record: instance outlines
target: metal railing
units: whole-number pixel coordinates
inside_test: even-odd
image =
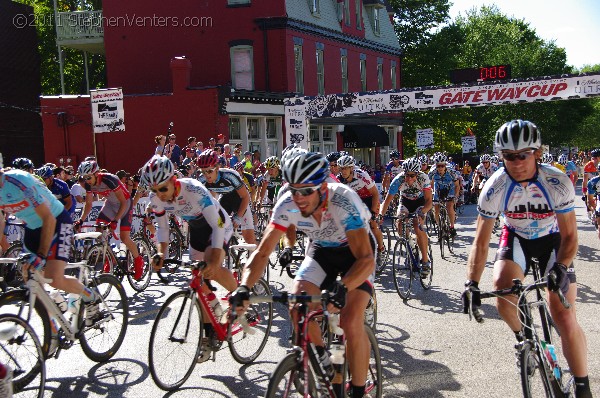
[[[103,15],[101,10],[96,11],[61,12],[56,14],[57,41],[66,40],[93,39],[103,39]]]

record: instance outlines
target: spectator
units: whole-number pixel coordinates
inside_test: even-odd
[[[373,173],[373,178],[375,183],[382,183],[382,176],[383,178],[382,168],[380,164],[377,164]]]
[[[197,142],[196,137],[188,137],[187,142],[188,142],[186,146],[182,148],[182,152],[183,156],[187,156],[187,151],[188,149],[192,149],[193,151],[194,158],[197,145]]]
[[[79,176],[76,183],[71,187],[71,194],[76,199],[74,200],[78,203],[84,203],[86,191],[83,185],[85,181],[83,177],[84,176]]]
[[[208,148],[206,149],[214,149],[216,144],[216,142],[215,138],[211,137],[209,140],[208,144]]]
[[[232,156],[230,144],[224,144],[223,149],[223,157],[225,158],[226,162],[226,167],[230,167],[230,163]],[[233,168],[232,165],[231,168]]]
[[[223,148],[225,144],[224,141],[224,135],[222,134],[218,134],[217,136],[217,140],[215,146],[220,147],[221,147],[223,153],[224,149]]]
[[[130,174],[123,170],[120,170],[116,172],[116,174],[119,180],[126,186],[127,186],[127,180],[130,175]]]
[[[252,155],[252,162],[253,170],[255,178],[258,177],[258,171],[261,164],[261,158],[259,150],[255,150]]]
[[[47,187],[52,193],[63,205],[68,214],[72,216],[75,210],[75,201],[66,182],[58,178],[54,178],[54,174],[53,169],[49,166],[43,166],[37,170],[37,174],[43,179]]]
[[[470,165],[469,160],[465,160],[464,163],[464,165],[462,169],[462,174],[464,179],[468,181],[470,174],[471,176],[472,168]]]
[[[164,156],[168,157],[173,163],[177,167],[181,164],[181,151],[180,147],[176,143],[176,137],[174,133],[169,136],[169,143],[165,147]]]
[[[155,153],[156,155],[160,155],[162,156],[164,152],[166,140],[166,137],[163,135],[159,135],[155,137],[155,144],[156,142],[157,146],[155,149]],[[89,159],[92,160],[96,160],[94,159]],[[86,160],[88,160],[87,157]]]
[[[238,143],[239,144],[235,144],[232,157],[231,156],[230,162],[230,166],[233,167],[239,162],[242,160],[242,156],[241,152],[242,148],[242,144]]]
[[[244,151],[244,160],[243,158],[244,166],[244,172],[251,173],[249,174],[254,174],[253,166],[252,161],[252,154],[250,151],[246,151],[245,153]]]
[[[182,162],[182,166],[186,166],[192,163],[196,154],[196,150],[194,148],[190,147],[186,149],[185,154],[186,157],[184,158]]]
[[[204,151],[204,145],[202,141],[197,141],[196,151],[196,155],[198,155],[202,152]]]

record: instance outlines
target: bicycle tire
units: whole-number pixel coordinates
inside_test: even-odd
[[[101,273],[114,274],[115,270],[119,267],[115,262],[115,257],[105,252],[103,243],[96,243],[90,248],[86,257],[87,264],[97,273]],[[112,250],[109,246],[106,250]]]
[[[376,332],[377,326],[377,304],[376,291],[377,290],[373,289],[373,293],[366,308],[365,313],[365,324],[369,326],[374,332]]]
[[[149,344],[149,367],[152,378],[157,386],[163,390],[168,391],[176,390],[186,382],[196,365],[197,359],[200,354],[203,331],[202,313],[194,291],[187,289],[176,292],[168,298],[160,309],[153,323]],[[182,331],[184,328],[185,335],[181,338],[172,335],[177,332]]]
[[[42,333],[37,335],[43,348],[44,358],[48,358],[52,335],[51,332],[49,315],[40,300],[36,300],[33,314],[30,310],[28,292],[26,289],[18,289],[6,292],[0,296],[0,312],[4,314],[10,314],[18,316],[28,322],[34,329]]]
[[[368,370],[364,397],[382,398],[383,389],[383,374],[380,350],[373,330],[365,325],[365,329],[370,345],[369,367]],[[346,386],[346,397],[349,393],[348,389],[351,385],[351,376],[347,362],[344,367],[346,369],[343,386]]]
[[[391,247],[391,237],[388,228],[385,226],[380,226],[380,230],[382,234],[382,239],[386,245],[385,250],[381,252],[377,252],[376,269],[376,275],[380,275],[384,270],[389,260],[389,251]]]
[[[136,280],[134,276],[131,272],[127,271],[127,278],[133,289],[137,292],[142,292],[147,288],[151,280],[153,271],[152,262],[152,258],[153,254],[152,250],[143,239],[132,239],[137,248],[139,254],[143,260],[143,270],[141,280]],[[133,264],[134,260],[130,252],[127,250],[127,262],[128,268],[134,270]]]
[[[413,266],[411,257],[408,252],[409,248],[407,242],[403,237],[396,242],[393,254],[393,274],[395,287],[400,297],[404,300],[408,300],[410,297],[413,275]]]
[[[8,287],[16,287],[21,286],[24,282],[21,270],[20,264],[7,264],[7,272],[5,276],[5,280],[2,282]],[[23,249],[23,243],[20,241],[11,244],[2,257],[9,258],[17,258],[21,253]]]
[[[533,398],[543,396],[552,397],[550,382],[545,365],[541,357],[541,353],[534,347],[532,341],[525,341],[519,351],[519,362],[521,366],[520,372],[523,395],[526,398]]]
[[[302,362],[298,357],[298,353],[289,353],[279,362],[270,377],[265,398],[272,398],[286,397],[290,398],[298,397],[304,397],[305,379]],[[308,396],[316,397],[320,396],[316,388],[315,378],[309,366],[309,373],[307,382],[308,388]]]
[[[0,317],[0,334],[2,337],[0,340],[0,363],[10,366],[13,372],[12,382],[13,384],[13,392],[21,397],[25,396],[38,397],[43,397],[45,388],[46,376],[45,356],[40,342],[32,327],[26,321],[19,317],[11,314],[2,314]],[[34,386],[31,384],[37,379]]]
[[[431,286],[432,282],[432,278],[434,273],[434,261],[432,251],[431,241],[428,238],[428,256],[430,264],[430,270],[429,275],[425,278],[423,278],[419,277],[420,283],[424,290],[429,290]]]
[[[171,227],[169,230],[169,239],[168,258],[173,259],[181,260],[183,253],[182,246],[183,248],[183,238],[176,228]],[[173,270],[168,272],[174,272]]]
[[[90,326],[82,326],[79,337],[81,347],[86,356],[90,359],[97,362],[103,362],[107,361],[114,356],[122,344],[127,330],[129,316],[127,295],[121,283],[114,275],[102,274],[97,277],[91,279],[88,285],[91,288],[101,293],[102,298],[98,305],[100,313],[105,313],[104,319]],[[80,309],[81,311],[85,308],[81,305]]]
[[[239,329],[238,332],[230,337],[228,341],[230,351],[233,357],[238,363],[245,364],[253,362],[260,354],[263,350],[268,340],[272,324],[273,307],[273,303],[269,302],[250,304],[244,315],[255,333],[251,334]],[[257,282],[250,291],[251,296],[267,296],[271,295],[271,291],[267,282],[261,278]]]

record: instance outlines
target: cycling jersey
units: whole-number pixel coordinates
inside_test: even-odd
[[[390,161],[386,166],[385,170],[385,174],[389,174],[391,179],[392,179],[396,176],[402,172],[402,166],[399,164],[396,166],[393,161]]]
[[[481,162],[476,168],[476,173],[480,174],[482,178],[488,178],[492,176],[492,174],[498,170],[497,166],[491,163],[489,167],[485,168],[483,164]]]
[[[71,207],[68,209],[65,208],[69,214],[73,214],[75,210],[76,204],[76,200],[72,195],[69,188],[67,183],[59,179],[54,178],[49,188],[53,195],[64,205],[65,205],[66,198],[71,197]]]
[[[554,167],[561,171],[561,172],[566,173],[566,168],[565,166],[558,163],[556,163],[552,165]]]
[[[208,183],[204,175],[200,175],[199,180],[209,191],[221,194],[219,202],[228,214],[239,210],[242,200],[237,190],[244,187],[244,183],[237,171],[231,169],[219,168],[215,182],[211,183]]]
[[[479,197],[478,208],[479,214],[487,218],[495,218],[503,212],[505,217],[505,224],[507,228],[523,238],[534,239],[558,232],[556,213],[565,213],[574,210],[574,200],[575,194],[573,185],[567,176],[555,168],[543,164],[538,166],[537,174],[534,178],[534,182],[529,182],[527,186],[523,187],[508,175],[504,168],[490,178],[485,184]]]
[[[244,171],[241,175],[242,180],[248,189],[249,190],[253,187],[255,186],[255,181],[253,175],[249,173],[245,172]]]
[[[414,200],[424,196],[422,191],[431,190],[430,179],[424,172],[418,172],[415,180],[411,185],[407,184],[403,173],[396,176],[390,185],[389,194],[394,195],[400,193],[402,197],[410,200]]]
[[[439,201],[440,197],[443,199],[452,199],[455,195],[455,184],[456,178],[453,172],[446,172],[442,175],[436,171],[432,174],[433,190],[433,201]]]
[[[44,183],[36,178],[30,173],[20,170],[13,169],[0,173],[0,177],[2,181],[2,188],[0,188],[0,209],[9,214],[13,214],[27,224],[26,227],[30,229],[34,229],[42,227],[42,221],[35,211],[35,208],[46,202],[53,216],[57,217],[64,211],[64,206],[60,202],[48,189]]]
[[[357,194],[348,186],[336,183],[327,185],[327,189],[322,206],[322,217],[320,226],[312,216],[304,217],[293,200],[291,192],[288,192],[278,200],[273,210],[271,225],[282,231],[286,231],[290,225],[295,225],[299,231],[304,232],[312,241],[316,245],[322,247],[340,247],[348,245],[346,232],[363,228],[368,231],[368,222],[372,216]]]
[[[169,222],[166,214],[173,214],[189,222],[191,230],[193,230],[194,222],[205,220],[209,227],[212,228],[211,239],[211,246],[217,248],[222,248],[231,236],[232,230],[232,225],[231,221],[219,203],[206,188],[197,180],[190,178],[182,178],[175,182],[176,189],[180,190],[177,196],[172,202],[162,202],[154,192],[149,195],[150,207],[156,217],[158,227],[157,232],[157,237],[159,242],[169,242]]]
[[[266,171],[263,175],[263,179],[262,183],[266,182],[267,186],[267,197],[272,203],[277,196],[277,195],[283,183],[282,175],[281,170],[278,170],[277,176],[273,177]]]
[[[357,168],[354,168],[353,175],[346,179],[343,178],[342,174],[339,174],[337,177],[340,182],[348,186],[358,193],[358,194],[361,199],[368,198],[372,197],[371,188],[375,187],[375,184],[369,175],[369,174],[362,170]]]
[[[587,182],[587,193],[591,195],[595,195],[599,196],[600,194],[600,176],[596,176],[592,178]]]
[[[566,165],[565,170],[566,174],[569,175],[576,173],[577,173],[577,168],[576,164],[572,161],[568,161]]]
[[[125,185],[120,181],[116,175],[108,173],[96,173],[96,184],[92,186],[85,181],[84,186],[86,193],[94,193],[106,198],[105,207],[110,205],[114,206],[118,209],[120,205],[120,202],[116,195],[117,190],[123,192],[125,199],[129,200],[131,196]]]
[[[584,167],[584,173],[588,173],[594,176],[598,175],[598,169],[596,165],[595,165],[593,161],[589,161]]]

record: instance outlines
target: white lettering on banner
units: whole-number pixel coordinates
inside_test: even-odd
[[[94,133],[119,132],[125,131],[123,97],[122,89],[105,89],[101,90],[90,90],[90,97],[92,113],[93,127]]]
[[[417,136],[417,148],[420,149],[433,148],[434,144],[433,129],[429,128],[427,129],[421,129],[416,131]]]
[[[464,136],[466,137],[461,137],[462,147],[462,154],[467,153],[476,152],[476,137],[472,136]]]

